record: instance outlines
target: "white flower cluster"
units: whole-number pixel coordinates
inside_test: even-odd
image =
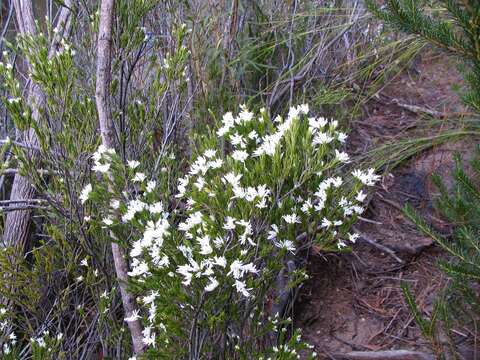
[[[2,348],[3,352],[3,354],[7,355],[11,353],[13,348],[16,345],[17,341],[17,337],[16,335],[12,330],[7,337],[3,342]],[[11,319],[8,318],[8,314],[7,309],[2,307],[1,309],[0,307],[0,320],[1,318],[0,326],[0,330],[1,330],[5,333],[8,326],[11,325]]]
[[[107,206],[108,214],[100,221],[103,227],[121,226],[135,229],[136,238],[131,241],[129,255],[131,266],[130,277],[141,283],[159,274],[182,286],[188,296],[218,292],[237,293],[240,299],[252,301],[257,298],[257,280],[261,280],[269,259],[258,258],[260,253],[281,261],[286,252],[296,253],[298,246],[305,246],[296,238],[310,230],[313,222],[319,230],[321,241],[340,248],[346,246],[346,241],[354,243],[359,235],[347,232],[356,216],[363,212],[366,193],[362,191],[362,186],[372,186],[379,178],[372,169],[365,171],[357,170],[343,178],[337,175],[331,176],[337,166],[349,161],[348,155],[339,148],[346,138],[345,134],[337,130],[338,122],[308,116],[308,104],[291,108],[285,121],[280,116],[271,121],[264,109],[258,117],[244,105],[236,118],[232,113],[225,114],[217,134],[226,139],[227,155],[210,147],[200,153],[192,163],[185,176],[178,179],[176,198],[183,206],[170,215],[156,192],[157,184],[137,169],[141,164],[134,160],[128,161],[125,172],[128,176],[127,188],[136,189],[134,194],[122,192],[122,196],[112,194]],[[148,289],[150,293],[140,298],[145,311],[137,310],[126,318],[126,322],[141,319],[147,323],[143,333],[145,345],[154,345],[158,342],[159,328],[166,329],[157,317],[157,300],[164,295],[156,289]],[[112,159],[117,159],[113,150],[100,147],[93,157],[94,161],[93,170],[107,177],[114,176]],[[82,203],[86,202],[94,190],[91,184],[87,184],[80,195]],[[192,298],[191,302],[177,301],[180,307],[199,302]],[[294,355],[286,346],[280,350]]]
[[[129,160],[127,164],[128,181],[142,190],[135,194],[128,194],[124,192],[120,198],[110,193],[110,199],[106,209],[108,214],[100,221],[103,227],[109,228],[116,225],[131,226],[141,230],[141,236],[132,242],[129,254],[131,262],[131,271],[127,272],[130,277],[143,281],[151,275],[151,271],[167,268],[170,264],[170,259],[163,251],[164,240],[170,235],[170,224],[168,220],[169,215],[165,210],[162,201],[152,201],[152,194],[156,193],[157,183],[153,180],[147,181],[146,174],[136,171],[140,164],[137,160]],[[143,331],[143,341],[147,346],[155,345],[156,335],[154,328],[156,309],[155,300],[159,293],[153,292],[151,294],[142,298],[142,303],[147,309],[148,315],[146,319],[148,324]],[[94,164],[91,169],[107,178],[111,176],[115,152],[113,149],[107,149],[102,144],[93,155]],[[83,204],[89,199],[94,189],[91,184],[86,184],[80,195],[80,199]],[[124,320],[130,322],[142,318],[138,308]],[[87,261],[81,263],[87,266]],[[108,297],[105,292],[104,297]]]

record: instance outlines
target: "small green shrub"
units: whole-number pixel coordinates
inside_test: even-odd
[[[440,261],[440,269],[452,280],[436,303],[430,319],[423,318],[416,307],[414,300],[408,289],[404,287],[407,300],[424,335],[430,342],[435,352],[443,357],[445,351],[456,352],[452,342],[440,342],[441,334],[451,335],[451,327],[456,324],[463,323],[470,327],[472,321],[478,314],[480,307],[478,288],[480,277],[480,186],[478,180],[480,173],[480,161],[478,157],[470,163],[474,174],[470,176],[465,172],[465,168],[460,157],[456,155],[454,168],[452,175],[454,182],[453,188],[448,188],[439,175],[434,175],[433,180],[439,191],[439,195],[436,200],[436,208],[455,228],[450,239],[436,231],[430,226],[410,207],[405,208],[405,213],[411,221],[415,223],[424,234],[430,237],[451,256],[451,261]],[[443,325],[437,320],[442,320]]]

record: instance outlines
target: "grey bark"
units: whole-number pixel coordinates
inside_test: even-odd
[[[109,87],[111,80],[112,42],[112,31],[114,12],[114,0],[101,0],[97,55],[96,84],[96,102],[99,119],[100,131],[103,145],[109,148],[115,148],[115,136],[111,111]],[[125,315],[126,317],[130,317],[136,309],[136,302],[134,296],[127,290],[128,272],[128,265],[124,250],[119,244],[112,242],[111,246],[115,269],[119,284]],[[130,331],[133,347],[135,354],[139,354],[143,353],[144,349],[142,330],[142,326],[139,320],[127,322]]]
[[[3,236],[3,245],[16,247],[19,251],[23,250],[28,239],[31,216],[31,210],[20,210],[9,212],[6,217]],[[36,34],[36,29],[32,1],[28,0],[14,0],[14,6],[18,27],[21,34]],[[15,201],[32,199],[35,195],[35,190],[27,178],[17,174],[14,179],[11,191],[10,199]],[[32,116],[34,121],[38,121],[40,114],[40,110],[44,103],[45,99],[44,93],[37,85],[30,81],[28,85],[27,101],[32,110]],[[68,0],[64,2],[68,7],[63,7],[58,18],[57,26],[65,31],[68,27],[70,23],[70,8],[72,4],[72,0]],[[39,144],[35,133],[33,129],[28,130],[19,134],[19,140],[28,146],[33,149],[38,148]],[[49,49],[49,55],[52,56],[56,50],[58,39],[58,35]],[[34,150],[28,150],[27,155],[34,159],[37,155]]]

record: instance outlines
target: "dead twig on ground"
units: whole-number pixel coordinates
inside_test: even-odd
[[[402,264],[406,263],[396,255],[394,251],[370,238],[355,227],[352,228],[360,235],[359,240],[363,241],[375,247],[384,252],[385,252],[391,256],[398,262]]]

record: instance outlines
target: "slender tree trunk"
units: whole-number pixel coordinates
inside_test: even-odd
[[[115,148],[115,136],[111,111],[109,90],[111,79],[112,43],[112,31],[114,12],[114,0],[101,0],[97,56],[96,87],[96,100],[102,143],[108,148]],[[125,316],[130,317],[136,309],[136,304],[134,296],[128,292],[127,288],[128,274],[128,266],[124,250],[117,243],[112,242],[111,246],[116,274],[118,278]],[[141,354],[144,350],[142,330],[142,326],[139,320],[128,322],[128,324],[132,339],[133,347],[135,354]]]
[[[6,217],[3,236],[3,242],[4,246],[15,246],[19,251],[23,250],[28,239],[31,216],[31,210],[19,210],[8,212]],[[36,33],[35,19],[31,0],[14,0],[15,15],[20,34],[30,34],[32,35]],[[28,180],[28,179],[16,173],[14,178],[10,198],[12,200],[28,200],[33,198],[35,194],[35,190]],[[28,85],[27,100],[29,105],[32,109],[32,116],[34,121],[38,121],[40,114],[40,110],[44,103],[45,99],[44,93],[39,86],[30,81]],[[66,31],[70,23],[70,8],[72,5],[72,0],[68,0],[64,3],[69,7],[63,7],[58,18],[57,27],[62,29],[54,40],[48,52],[51,57],[57,49],[58,43],[58,36]],[[38,148],[38,140],[33,128],[19,134],[20,140],[28,145],[32,148]],[[36,155],[34,150],[28,150],[27,155],[34,159]]]

